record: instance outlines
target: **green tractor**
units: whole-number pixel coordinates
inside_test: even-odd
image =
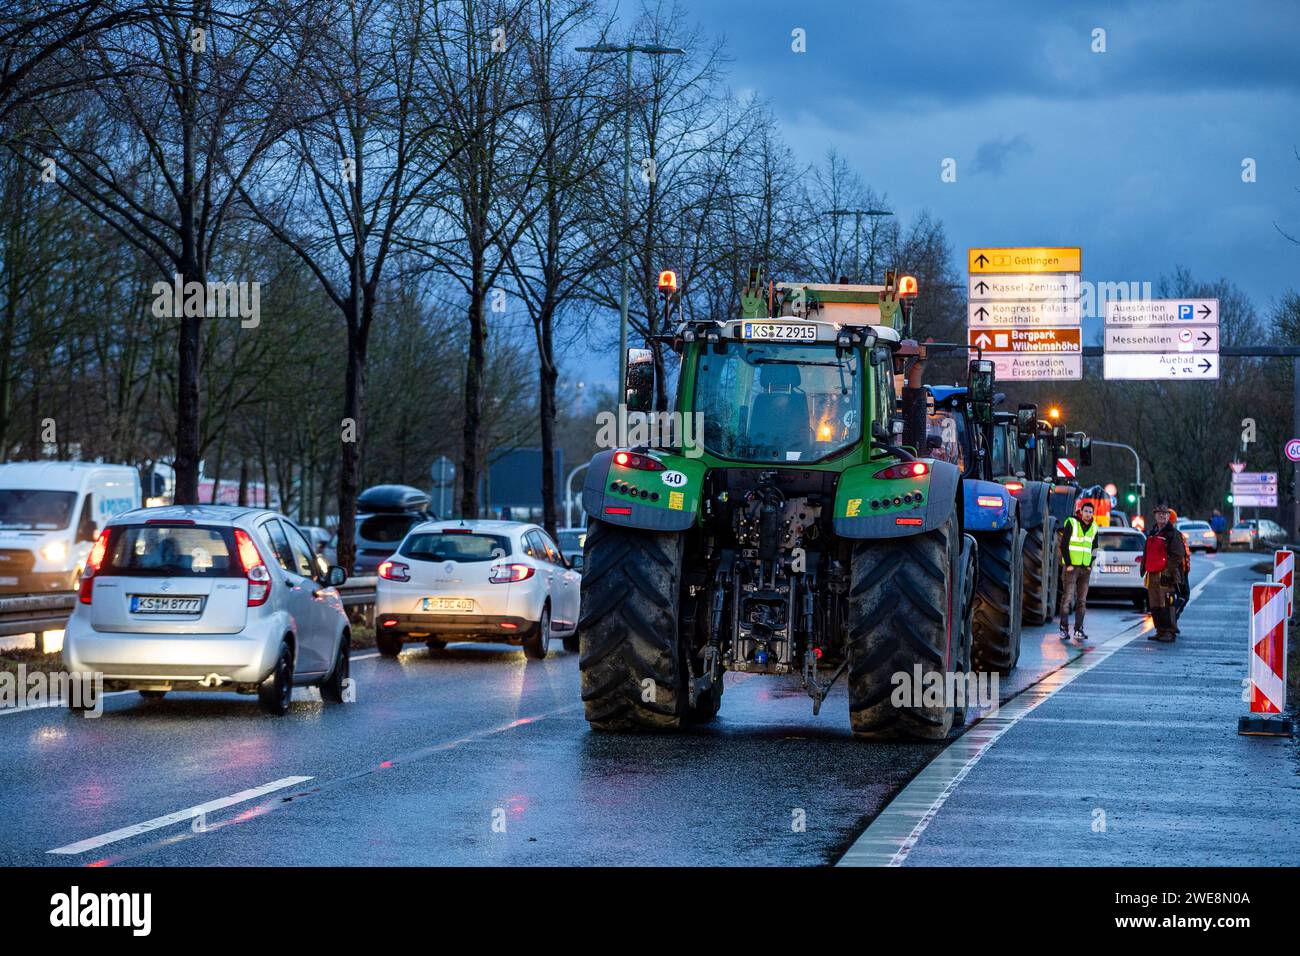
[[[963,480],[957,467],[901,447],[896,436],[894,363],[915,279],[890,277],[884,286],[763,283],[752,272],[739,319],[668,322],[672,299],[666,298],[663,342],[682,357],[674,412],[652,410],[654,363],[649,349],[629,349],[625,404],[633,438],[592,458],[581,500],[590,520],[585,546],[579,638],[582,697],[590,726],[609,731],[674,730],[718,714],[727,671],[799,678],[817,712],[834,682],[846,672],[852,732],[868,738],[944,738],[963,712],[970,669],[976,545],[963,529]]]

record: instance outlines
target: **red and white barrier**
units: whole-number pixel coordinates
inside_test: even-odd
[[[1294,553],[1289,550],[1275,550],[1273,581],[1287,587],[1287,619],[1294,617],[1294,574],[1295,566]]]
[[[1288,595],[1286,586],[1276,583],[1252,584],[1251,651],[1249,665],[1250,693],[1250,710],[1252,714],[1279,714],[1285,709],[1286,679],[1287,607]]]

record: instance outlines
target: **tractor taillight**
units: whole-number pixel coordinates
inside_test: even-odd
[[[930,469],[928,465],[919,461],[914,461],[892,465],[877,472],[873,477],[879,479],[901,479],[922,477],[929,473]]]
[[[1004,500],[997,496],[989,496],[981,495],[977,497],[977,503],[980,507],[993,508],[1001,508],[1004,504]]]
[[[648,456],[626,451],[620,451],[615,454],[613,459],[615,464],[622,467],[645,471],[661,472],[666,470],[665,466],[657,460]]]

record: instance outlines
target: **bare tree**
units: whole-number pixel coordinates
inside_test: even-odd
[[[601,133],[614,114],[600,87],[598,66],[565,52],[573,34],[589,22],[593,10],[587,0],[567,0],[560,4],[540,0],[526,42],[529,71],[539,98],[528,110],[543,168],[533,185],[541,195],[537,215],[529,215],[519,243],[501,249],[532,323],[536,345],[539,386],[539,422],[542,465],[541,484],[544,525],[553,536],[557,530],[555,471],[556,385],[559,373],[555,349],[555,329],[560,317],[577,303],[595,271],[609,260],[610,244],[590,243],[595,183],[598,172],[612,160],[613,146]]]
[[[88,60],[106,79],[93,87],[96,128],[70,127],[43,109],[37,111],[48,120],[29,134],[34,148],[58,159],[55,181],[152,262],[165,289],[176,276],[187,296],[194,283],[204,293],[170,305],[178,320],[175,453],[176,501],[186,503],[197,501],[200,443],[200,374],[202,321],[210,309],[207,285],[214,257],[244,179],[276,135],[259,101],[276,83],[253,89],[259,66],[276,62],[276,39],[283,24],[281,7],[255,8],[206,0],[192,0],[186,12],[155,13],[137,30],[89,36],[85,43]],[[283,63],[278,72],[291,71],[292,63]]]

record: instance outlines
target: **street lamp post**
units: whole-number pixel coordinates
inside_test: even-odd
[[[1137,506],[1137,513],[1141,515],[1142,501],[1141,491],[1142,485],[1140,459],[1135,449],[1127,444],[1102,440],[1092,438],[1092,444],[1102,446],[1126,449],[1133,455],[1135,462],[1135,483],[1138,489]]]
[[[629,318],[629,307],[630,257],[628,251],[628,242],[630,230],[630,199],[631,134],[633,55],[640,52],[649,55],[684,55],[686,50],[675,47],[627,43],[622,45],[604,44],[576,48],[577,52],[599,54],[621,53],[625,55],[625,73],[624,164],[621,207],[622,219],[620,309],[619,368],[617,389],[622,403],[626,379],[626,360]]]
[[[855,270],[860,266],[860,224],[863,216],[882,217],[894,215],[891,211],[870,209],[831,209],[827,214],[833,217],[852,215],[855,221],[854,232],[854,240]],[[870,275],[866,278],[869,284],[874,276]]]

